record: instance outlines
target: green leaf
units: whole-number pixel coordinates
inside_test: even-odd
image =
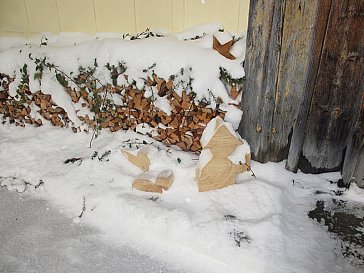
[[[34,80],[41,79],[42,77],[42,73],[40,72],[38,72],[34,74]]]
[[[181,159],[179,158],[177,158],[177,162],[180,163],[181,163]]]
[[[66,88],[68,86],[68,82],[66,80],[64,76],[58,73],[56,73],[56,78],[59,83],[64,87]]]

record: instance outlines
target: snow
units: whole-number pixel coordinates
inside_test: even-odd
[[[200,139],[201,146],[203,147],[203,148],[207,146],[211,139],[214,135],[218,127],[224,121],[219,117],[215,117],[217,118],[212,119],[206,126]]]
[[[5,177],[7,178],[0,179],[0,186],[8,187],[6,188],[10,191],[16,191],[20,193],[24,192],[26,189],[26,182],[20,179],[18,179],[14,177]]]
[[[241,165],[246,163],[245,155],[250,154],[250,147],[248,143],[244,140],[244,142],[242,145],[238,145],[231,155],[229,155],[228,159],[234,163],[234,164]]]
[[[186,30],[172,35],[181,40],[189,39],[193,38],[197,36],[201,36],[209,34],[211,35],[217,31],[221,30],[224,28],[221,24],[217,23],[209,23],[207,24],[202,24],[191,27]]]
[[[195,180],[196,169],[204,167],[212,157],[211,151],[203,149],[199,160],[196,154],[184,152],[173,146],[169,148],[145,135],[156,133],[149,125],[139,124],[135,131],[102,132],[89,148],[91,135],[83,132],[75,134],[70,129],[53,127],[48,123],[38,129],[28,125],[23,129],[10,124],[0,124],[0,185],[11,191],[22,192],[22,196],[46,201],[71,221],[72,225],[92,227],[106,241],[102,249],[125,247],[144,254],[179,271],[195,273],[238,273],[293,272],[300,273],[323,272],[361,272],[344,259],[340,251],[340,242],[327,233],[321,225],[307,217],[307,213],[313,209],[318,199],[315,191],[325,191],[328,199],[353,200],[363,203],[363,190],[353,186],[339,197],[332,193],[338,190],[337,185],[331,182],[341,178],[339,173],[312,175],[287,172],[284,167],[285,162],[261,164],[252,161],[252,166],[256,179],[248,172],[238,175],[234,185],[218,190],[200,193]],[[120,34],[46,34],[29,38],[0,37],[0,72],[16,76],[15,83],[10,85],[10,94],[15,97],[21,77],[20,69],[26,62],[29,72],[30,86],[52,95],[55,102],[66,110],[70,119],[77,125],[79,121],[75,113],[89,113],[82,106],[82,102],[73,105],[59,82],[45,69],[42,81],[34,80],[35,64],[31,59],[47,57],[47,61],[55,64],[67,74],[77,73],[79,66],[93,66],[96,57],[98,66],[94,75],[104,84],[111,83],[110,73],[103,65],[118,65],[120,61],[125,62],[127,79],[121,74],[116,81],[120,85],[134,82],[136,88],[143,88],[145,79],[154,73],[166,79],[175,74],[176,91],[181,95],[184,86],[178,83],[193,78],[192,89],[196,94],[196,100],[211,99],[211,94],[222,99],[221,108],[226,111],[225,120],[217,117],[207,125],[201,139],[202,147],[206,146],[219,126],[226,126],[231,133],[244,142],[229,157],[235,163],[244,162],[250,146],[235,133],[242,112],[230,103],[238,104],[240,99],[232,100],[219,77],[220,66],[234,77],[239,78],[244,76],[243,62],[245,49],[245,37],[235,43],[231,52],[238,60],[228,60],[212,49],[213,34],[218,35],[221,43],[233,34],[218,32],[223,26],[216,24],[208,24],[195,27],[180,33],[165,33],[166,37],[131,41],[120,38]],[[147,152],[151,163],[149,177],[155,178],[158,171],[171,170],[174,176],[174,181],[170,188],[162,194],[146,193],[131,188],[134,179],[141,176],[142,171],[130,162],[120,150],[136,155],[140,151]],[[146,92],[146,96],[153,96],[154,104],[169,114],[171,105],[153,89]],[[26,231],[25,243],[35,244],[30,229]],[[48,228],[43,228],[37,233],[53,243],[54,238],[43,234]],[[140,262],[135,272],[144,272],[148,264]],[[73,263],[77,263],[77,256],[72,252],[65,252]],[[76,241],[80,238],[75,234],[67,238]],[[39,46],[46,36],[48,46]],[[115,103],[122,103],[115,95],[111,96]],[[12,258],[1,254],[0,261]],[[29,255],[27,250],[19,250],[23,256]],[[62,253],[56,252],[55,257],[63,257]],[[158,128],[166,128],[162,123]]]
[[[232,40],[233,38],[233,37],[230,32],[224,32],[218,31],[214,33],[214,35],[221,45],[223,45]]]
[[[360,188],[354,183],[352,183],[349,190],[344,192],[344,197],[345,197],[349,200],[358,202],[363,203],[364,203],[364,189]]]
[[[70,119],[76,126],[81,125],[76,112],[71,102],[65,99],[68,95],[62,88],[52,73],[45,69],[41,80],[35,80],[33,76],[36,72],[35,58],[42,59],[46,56],[46,61],[55,65],[67,75],[77,75],[79,67],[93,67],[96,59],[98,66],[94,75],[104,84],[112,83],[109,70],[105,69],[106,64],[118,66],[119,62],[125,63],[126,69],[125,74],[129,76],[127,82],[122,74],[117,79],[117,84],[135,83],[137,89],[143,89],[145,79],[155,73],[160,77],[166,79],[173,75],[179,75],[182,68],[186,72],[180,80],[186,83],[192,78],[191,88],[196,94],[195,103],[205,98],[211,99],[211,94],[222,99],[223,103],[220,107],[226,107],[228,111],[227,115],[235,127],[241,116],[240,110],[232,107],[227,107],[229,103],[240,103],[230,97],[224,85],[220,80],[220,67],[224,68],[233,78],[240,78],[245,75],[242,63],[244,59],[243,55],[233,61],[227,59],[212,49],[212,38],[214,34],[223,39],[231,37],[230,33],[217,31],[223,28],[220,24],[203,24],[180,33],[167,33],[165,37],[154,37],[138,40],[127,40],[120,38],[122,34],[78,34],[62,33],[58,35],[44,34],[28,38],[0,37],[0,71],[14,77],[15,81],[10,84],[10,95],[14,97],[21,78],[20,68],[27,64],[31,90],[34,92],[39,90],[41,85],[42,91],[51,94],[56,104],[65,109]],[[157,98],[156,104],[166,113],[170,113],[170,106],[165,98]],[[245,44],[241,42],[236,46],[241,51],[245,50]],[[177,84],[177,93],[181,94],[185,87]],[[205,34],[203,38],[194,40],[185,40],[197,36]],[[46,46],[40,45],[46,36],[48,40]],[[70,82],[71,87],[77,87],[74,83]],[[212,100],[212,106],[217,105]]]
[[[203,149],[200,154],[199,159],[197,166],[198,171],[199,170],[202,170],[208,163],[213,157],[213,155],[210,149]]]
[[[242,58],[240,57],[245,56],[245,54],[246,46],[245,48],[246,42],[246,35],[244,34],[240,34],[239,37],[243,37],[241,39],[235,42],[232,46],[230,50],[230,53],[237,58]]]
[[[0,193],[0,272],[7,273],[17,272],[26,273],[42,272],[53,273],[88,273],[111,272],[153,273],[160,272],[168,273],[177,272],[152,259],[145,253],[139,253],[127,246],[116,245],[109,242],[94,228],[81,224],[75,224],[63,211],[44,200],[38,199],[33,195],[8,192],[3,186]]]
[[[158,170],[155,170],[142,172],[137,178],[138,179],[145,179],[150,181],[153,183],[155,183],[158,177],[161,177],[166,178],[173,174],[174,173],[170,170],[166,169],[162,169]]]
[[[187,272],[211,273],[218,272],[356,272],[354,268],[341,256],[339,242],[330,237],[320,225],[307,217],[307,212],[313,208],[317,198],[313,193],[318,189],[336,189],[328,180],[340,179],[340,173],[318,175],[294,174],[284,170],[284,162],[264,164],[251,162],[257,180],[246,173],[237,176],[237,183],[221,190],[199,193],[194,178],[197,162],[196,155],[168,148],[146,137],[130,131],[113,133],[103,132],[94,142],[92,149],[88,148],[90,135],[82,133],[75,134],[65,129],[45,126],[38,128],[29,127],[21,128],[6,124],[1,126],[0,149],[0,176],[4,178],[14,177],[20,181],[26,181],[25,193],[38,198],[47,199],[66,215],[85,225],[94,226],[111,245],[127,245],[143,253],[148,253],[151,257],[176,269]],[[175,177],[172,187],[161,195],[141,192],[132,189],[132,181],[142,172],[137,168],[133,168],[119,150],[128,140],[145,141],[152,144],[146,145],[150,151],[151,170],[158,168],[171,169]],[[97,150],[101,156],[106,150],[111,152],[105,160],[91,157]],[[82,162],[64,164],[65,159],[82,158]],[[83,217],[79,217],[84,205]]]

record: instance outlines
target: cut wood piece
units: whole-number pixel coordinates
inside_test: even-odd
[[[180,124],[178,117],[177,116],[168,124],[174,128],[178,128]]]
[[[181,105],[184,110],[189,110],[191,108],[192,104],[190,102],[186,101],[182,101],[182,104]]]
[[[223,188],[231,185],[235,183],[236,174],[250,170],[250,148],[246,141],[241,139],[234,131],[230,123],[225,122],[220,118],[218,117],[211,120],[204,131],[201,139],[202,145],[204,148],[201,153],[196,173],[196,180],[200,192]],[[193,144],[191,148],[192,149],[196,144]],[[234,163],[236,161],[240,162],[238,164]],[[233,156],[234,162],[231,160]]]
[[[175,92],[172,93],[174,98],[176,99],[174,100],[181,101],[182,101],[182,98]]]
[[[162,115],[161,118],[162,123],[165,125],[169,124],[172,120],[172,118],[170,116],[166,115]]]
[[[161,193],[168,190],[173,182],[174,177],[173,172],[169,169],[158,172],[144,172],[133,181],[132,187],[139,190],[147,192],[152,192]]]
[[[235,100],[238,97],[239,93],[238,89],[236,85],[233,85],[231,88],[231,92],[230,94],[231,98]]]
[[[139,150],[137,154],[135,155],[133,155],[130,151],[122,150],[121,152],[129,161],[130,162],[142,170],[145,171],[149,170],[150,162],[146,151],[144,150]]]
[[[187,143],[182,142],[178,142],[176,145],[180,147],[182,150],[187,151],[188,149],[187,145],[185,144]]]
[[[237,58],[231,54],[230,51],[233,41],[231,40],[227,42],[224,44],[220,44],[219,40],[214,36],[213,39],[213,49],[217,51],[222,55],[227,58],[231,60],[235,60]]]
[[[174,81],[170,80],[166,83],[166,87],[167,87],[169,91],[172,91],[173,86],[173,82]]]

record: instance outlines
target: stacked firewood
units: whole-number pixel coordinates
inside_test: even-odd
[[[149,135],[167,145],[178,145],[182,150],[195,152],[201,150],[200,138],[207,123],[212,119],[218,116],[224,118],[225,113],[217,108],[212,110],[207,103],[200,102],[196,103],[194,93],[183,91],[181,95],[175,92],[175,88],[172,80],[167,81],[154,75],[146,79],[144,90],[138,90],[134,85],[122,86],[108,84],[97,88],[72,88],[68,86],[65,89],[73,103],[77,103],[83,107],[88,108],[93,115],[78,115],[79,119],[86,124],[93,130],[107,128],[113,132],[130,129],[135,130],[138,124],[146,124],[155,131]],[[4,91],[0,93],[0,111],[5,117],[9,117],[21,126],[25,122],[38,126],[42,126],[42,120],[33,118],[30,105],[33,103],[39,107],[37,111],[45,119],[50,121],[53,125],[62,127],[67,126],[71,127],[75,132],[80,130],[73,128],[64,109],[56,105],[49,94],[44,94],[40,91],[33,93],[29,91],[25,101],[21,103],[14,103],[14,99],[8,94],[9,86],[2,86]],[[171,113],[167,113],[157,107],[153,96],[146,97],[145,93],[148,88],[156,90],[158,97],[165,97],[171,105]],[[120,96],[122,104],[120,106],[106,99],[112,93]]]
[[[35,104],[40,108],[38,111],[45,119],[50,121],[53,125],[63,127],[68,124],[69,121],[66,113],[64,109],[56,105],[52,100],[51,95],[47,94],[43,94],[40,90],[34,93],[30,91],[28,86],[23,86],[21,90],[18,91],[19,95],[17,99],[10,96],[8,92],[9,88],[9,84],[14,80],[6,75],[2,74],[0,79],[2,83],[2,90],[0,93],[0,112],[3,116],[4,120],[8,118],[10,123],[15,123],[16,125],[24,127],[26,123],[36,125],[34,126],[39,126],[43,125],[42,120],[34,117],[34,113],[32,113],[32,105]]]

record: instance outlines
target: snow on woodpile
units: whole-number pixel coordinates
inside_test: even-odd
[[[222,31],[222,26],[218,24],[201,25],[179,33],[152,32],[148,30],[135,35],[103,34],[99,36],[66,34],[44,36],[28,39],[0,38],[0,42],[4,44],[0,52],[0,96],[2,100],[0,104],[0,112],[5,120],[23,126],[27,123],[39,126],[47,122],[63,127],[71,127],[75,132],[93,130],[98,132],[103,128],[108,128],[112,131],[140,128],[139,124],[144,124],[151,129],[146,133],[168,145],[175,144],[186,150],[201,150],[199,139],[206,124],[215,117],[219,116],[232,123],[236,130],[242,114],[240,108],[240,90],[245,76],[243,66],[245,45],[243,34],[232,34]],[[228,41],[230,47],[219,48],[213,47],[214,36],[222,43]],[[226,57],[226,51],[232,48],[237,59],[231,60]]]

